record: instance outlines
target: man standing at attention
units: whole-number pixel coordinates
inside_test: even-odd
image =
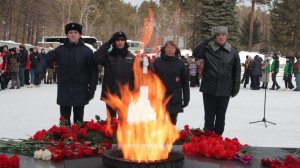
[[[212,28],[212,37],[210,40],[206,40],[200,43],[193,51],[193,56],[200,59],[204,59],[204,66],[203,73],[200,90],[203,94],[203,98],[205,115],[205,119],[204,130],[210,130],[220,135],[223,133],[225,124],[225,116],[230,97],[234,97],[238,94],[240,87],[240,82],[241,70],[240,59],[237,50],[232,47],[230,43],[227,42],[228,36],[228,28],[224,26],[220,26]]]
[[[58,77],[57,104],[60,105],[60,114],[68,121],[68,125],[70,125],[70,120],[72,108],[74,116],[73,121],[74,123],[83,121],[84,113],[84,108],[94,96],[96,88],[98,71],[97,73],[97,66],[93,60],[93,54],[92,50],[85,46],[83,41],[81,37],[82,31],[82,25],[75,23],[70,23],[65,26],[65,33],[67,37],[64,44],[47,53],[43,58],[37,69],[39,76],[43,74],[46,69],[48,64],[52,63],[54,60],[58,65]]]

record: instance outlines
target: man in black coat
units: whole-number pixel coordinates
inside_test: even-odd
[[[22,42],[22,45],[21,43],[19,47],[20,51],[20,58],[19,73],[20,82],[20,86],[23,87],[25,83],[25,67],[27,62],[28,56],[28,51],[26,49],[24,44]]]
[[[129,84],[129,88],[132,89],[134,88],[134,82],[133,65],[135,56],[128,51],[128,43],[126,42],[127,38],[124,32],[116,32],[111,38],[108,42],[104,43],[94,55],[95,60],[98,65],[102,65],[104,68],[104,74],[102,86],[101,100],[104,100],[107,96],[106,94],[109,92],[116,95],[121,96],[118,83],[122,85]],[[112,107],[106,104],[107,110],[111,117],[116,117],[117,111]],[[112,49],[110,52],[108,51],[112,44]]]
[[[70,125],[71,108],[73,107],[74,116],[73,121],[74,123],[83,121],[84,112],[84,108],[87,103],[92,99],[93,99],[96,88],[97,82],[97,66],[93,60],[93,54],[92,50],[85,46],[83,41],[81,37],[82,31],[82,25],[75,23],[70,23],[65,26],[65,31],[67,38],[64,44],[47,53],[43,58],[37,70],[40,77],[43,73],[47,67],[47,64],[54,62],[53,61],[57,62],[59,68],[58,71],[58,81],[57,102],[60,106],[60,113],[68,122]]]
[[[240,59],[237,50],[232,47],[227,41],[228,33],[227,27],[223,26],[219,26],[212,29],[212,39],[204,41],[197,46],[193,51],[193,56],[200,59],[204,59],[204,65],[203,74],[202,78],[200,91],[203,92],[203,98],[205,114],[205,120],[204,129],[210,130],[220,135],[223,133],[225,124],[225,115],[229,101],[230,97],[234,97],[238,94],[240,87],[240,80],[241,70]]]

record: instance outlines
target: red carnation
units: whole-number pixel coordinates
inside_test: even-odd
[[[188,135],[189,134],[185,131],[183,130],[181,131],[180,132],[180,138],[178,139],[185,141],[187,139]]]
[[[34,141],[35,140],[41,141],[44,140],[44,136],[48,133],[47,132],[44,128],[43,130],[41,130],[35,133],[35,135],[33,137]]]
[[[87,148],[83,150],[84,155],[90,157],[90,156],[94,156],[95,154],[94,150],[90,149],[91,148]]]
[[[5,154],[1,154],[0,157],[0,168],[8,168],[9,166],[9,159]]]
[[[15,153],[9,160],[9,168],[19,168],[20,166],[20,159]]]
[[[65,120],[64,116],[60,116],[59,121],[62,122]]]
[[[101,147],[107,150],[112,148],[112,144],[107,141],[104,141],[101,143]]]

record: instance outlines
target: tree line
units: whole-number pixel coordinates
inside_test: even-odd
[[[98,39],[104,41],[108,39],[113,32],[121,30],[125,32],[132,40],[139,40],[143,31],[143,26],[144,18],[147,17],[149,8],[153,9],[155,14],[155,19],[153,35],[149,45],[162,45],[165,36],[182,37],[188,41],[186,47],[191,48],[204,38],[208,38],[211,34],[211,28],[218,25],[226,25],[229,29],[229,39],[238,49],[262,51],[266,52],[273,51],[296,51],[300,43],[299,14],[300,1],[294,0],[274,0],[271,2],[268,0],[248,0],[253,5],[249,7],[237,6],[237,0],[175,0],[145,1],[139,6],[134,6],[121,0],[24,0],[1,0],[0,9],[0,39],[26,43],[37,44],[38,39],[43,36],[64,35],[64,27],[67,22],[77,22],[83,25],[83,35],[87,35],[94,36]],[[269,11],[262,11],[257,9],[257,4],[268,4]]]

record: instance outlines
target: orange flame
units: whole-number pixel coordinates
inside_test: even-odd
[[[153,8],[149,8],[148,13],[148,17],[144,19],[143,29],[142,34],[140,41],[144,43],[142,44],[145,46],[147,46],[152,36],[152,32],[153,34],[155,20],[154,19],[154,13]]]
[[[166,109],[166,104],[169,100],[165,100],[165,87],[158,77],[154,74],[148,71],[147,74],[142,73],[140,65],[140,60],[136,57],[134,64],[135,90],[131,91],[127,85],[120,86],[121,97],[109,93],[107,96],[106,103],[116,109],[120,120],[118,124],[117,136],[118,144],[122,152],[125,159],[133,161],[144,162],[167,159],[173,143],[180,137],[177,128],[172,123]]]

